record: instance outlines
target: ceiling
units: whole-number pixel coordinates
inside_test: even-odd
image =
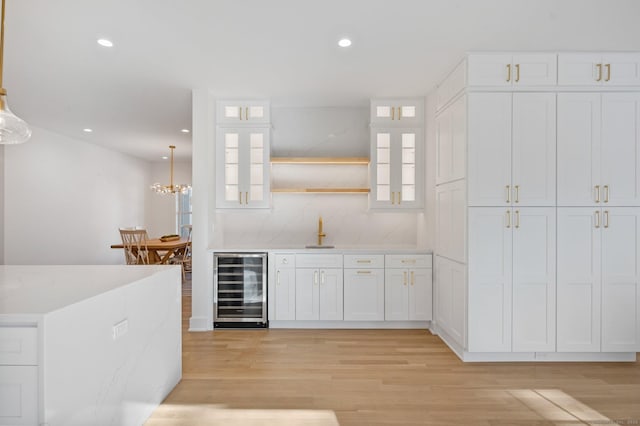
[[[12,111],[32,125],[152,161],[168,153],[168,145],[175,143],[177,160],[191,157],[191,136],[180,131],[191,126],[191,89],[208,88],[215,96],[270,98],[273,105],[366,105],[369,98],[385,96],[413,96],[427,94],[468,50],[640,50],[640,1],[631,0],[237,0],[6,0],[5,85]],[[344,50],[335,43],[343,36],[350,36],[354,45]],[[100,47],[95,40],[104,37],[113,41],[113,48]],[[93,133],[84,133],[83,128],[93,128]]]

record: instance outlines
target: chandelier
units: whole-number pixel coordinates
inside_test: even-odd
[[[13,114],[9,108],[6,97],[7,93],[2,84],[3,68],[4,38],[5,2],[5,0],[2,0],[2,4],[0,38],[0,144],[16,144],[25,142],[31,137],[31,131],[27,123]]]
[[[150,188],[155,192],[161,194],[167,194],[184,193],[188,192],[191,187],[190,185],[180,184],[174,184],[173,180],[174,174],[174,152],[175,146],[171,145],[169,147],[171,151],[170,162],[170,185],[162,185],[159,183],[154,183]]]

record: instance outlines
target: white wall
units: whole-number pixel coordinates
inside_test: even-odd
[[[4,146],[0,145],[0,203],[0,264],[4,264],[4,206],[4,183],[6,179],[4,173]]]
[[[33,136],[26,144],[5,146],[5,174],[4,185],[5,199],[4,236],[5,264],[114,264],[125,263],[122,250],[110,249],[110,245],[120,241],[118,227],[145,226],[145,206],[150,195],[149,185],[150,167],[148,162],[104,148],[32,126]]]
[[[162,195],[151,192],[147,206],[146,223],[146,228],[151,237],[177,233],[176,226],[176,195]],[[151,183],[159,183],[163,185],[168,185],[170,181],[170,162],[168,160],[161,162],[152,162],[150,168],[150,179]],[[174,162],[174,184],[192,184],[192,167],[190,162]]]

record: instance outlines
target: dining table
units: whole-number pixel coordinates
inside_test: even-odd
[[[149,254],[149,262],[152,264],[168,264],[173,256],[178,256],[182,254],[190,243],[188,238],[182,238],[174,240],[164,241],[159,238],[154,239],[148,239],[146,243]],[[110,246],[113,249],[124,249],[123,243],[117,243]]]

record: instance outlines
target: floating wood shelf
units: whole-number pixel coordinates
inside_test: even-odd
[[[317,164],[340,165],[368,165],[370,161],[368,157],[271,157],[271,163],[276,164]]]
[[[369,193],[371,189],[367,188],[272,188],[270,192],[287,193]]]

